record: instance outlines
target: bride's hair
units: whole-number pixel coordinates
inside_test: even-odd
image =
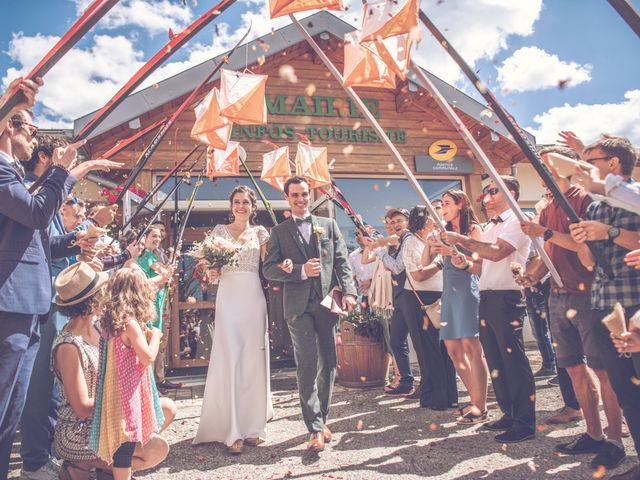
[[[252,207],[252,212],[249,218],[249,223],[255,226],[255,221],[257,214],[257,198],[255,192],[250,188],[244,185],[240,185],[235,187],[231,194],[229,198],[231,211],[229,213],[229,222],[231,223],[234,221],[235,217],[232,212],[234,196],[239,193],[243,193],[247,195],[251,201]]]

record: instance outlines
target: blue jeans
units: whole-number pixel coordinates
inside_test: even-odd
[[[68,321],[68,317],[63,316],[53,304],[47,320],[41,327],[41,338],[30,381],[20,426],[22,437],[20,452],[24,470],[32,472],[38,470],[48,462],[51,453],[51,449],[57,416],[57,410],[61,403],[60,391],[54,381],[54,376],[51,370],[51,352],[54,340]]]
[[[530,321],[535,339],[542,358],[542,368],[556,370],[556,364],[555,351],[551,340],[551,336],[548,322],[549,318],[548,301],[550,290],[550,278],[546,281],[536,286],[538,290],[534,291],[527,289],[525,294],[527,311],[527,315]]]
[[[37,315],[21,314],[9,312],[0,312],[0,479],[7,478],[10,457],[15,433],[22,413],[31,374],[39,343],[39,321]]]
[[[409,348],[407,342],[409,331],[407,323],[403,318],[399,306],[395,306],[391,319],[390,332],[390,341],[392,349],[400,375],[400,385],[405,386],[412,386],[414,379],[411,370],[409,352]]]

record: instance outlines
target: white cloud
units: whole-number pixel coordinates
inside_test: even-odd
[[[638,120],[638,112],[640,112],[640,89],[627,91],[624,95],[624,100],[618,103],[592,104],[579,103],[575,105],[565,104],[559,107],[554,107],[541,114],[535,116],[534,121],[538,126],[526,128],[535,135],[537,143],[555,143],[559,131],[568,130],[575,132],[585,143],[589,143],[597,138],[602,132],[627,137],[636,145],[640,144],[640,124]]]
[[[39,119],[48,125],[70,127],[72,120],[99,108],[113,95],[142,64],[143,52],[137,46],[141,40],[135,37],[139,30],[129,29],[127,39],[123,36],[94,35],[91,45],[84,49],[74,48],[47,76],[39,97],[42,107]],[[474,65],[481,58],[491,58],[505,48],[511,35],[525,36],[531,34],[542,7],[542,0],[529,0],[522,2],[507,0],[448,0],[440,5],[437,0],[423,0],[423,8],[470,64]],[[165,64],[148,79],[145,85],[150,85],[209,59],[231,48],[252,24],[252,30],[248,40],[257,38],[290,23],[288,16],[270,20],[268,2],[264,0],[239,0],[246,7],[234,29],[225,21],[225,13],[215,22],[217,29],[210,28],[211,42],[192,43],[182,48],[183,59]],[[151,34],[165,32],[171,27],[176,32],[193,20],[192,10],[177,0],[122,0],[99,24],[100,28],[133,27],[143,28]],[[13,36],[8,53],[17,67],[9,69],[2,82],[6,85],[10,79],[34,66],[58,38],[39,35],[28,37],[19,32]],[[423,40],[414,51],[413,58],[418,63],[450,83],[459,83],[462,77],[458,68],[428,33],[423,31]],[[362,20],[362,2],[353,0],[346,12],[337,13],[340,18],[359,28]],[[81,11],[91,0],[73,0]],[[305,12],[296,16],[300,19],[315,12]]]
[[[73,48],[48,74],[38,96],[38,119],[50,126],[69,127],[73,119],[83,115],[103,105],[142,64],[143,52],[136,49],[130,40],[122,36],[94,35],[92,44],[86,49]],[[33,37],[25,36],[21,32],[13,35],[9,47],[8,54],[14,62],[22,66],[21,68],[9,68],[2,82],[5,87],[14,78],[27,72],[50,48],[59,39],[55,37],[46,37],[39,35]],[[112,55],[115,50],[119,55]]]
[[[497,68],[498,73],[497,80],[503,90],[520,92],[541,90],[558,86],[559,82],[567,82],[567,86],[571,87],[591,80],[592,65],[581,65],[575,62],[567,62],[560,59],[557,55],[549,53],[537,47],[522,47],[516,51]]]
[[[532,34],[534,25],[539,18],[542,7],[542,0],[513,1],[509,0],[448,0],[440,3],[436,0],[422,1],[422,8],[439,30],[443,33],[450,43],[473,69],[479,59],[491,59],[508,47],[509,37],[514,35],[525,37]],[[463,74],[429,32],[423,27],[423,40],[414,51],[413,56],[414,61],[444,80],[458,86],[462,85]],[[488,76],[486,72],[480,72],[479,76],[484,79]]]
[[[140,27],[148,31],[150,35],[168,32],[170,27],[176,33],[193,21],[193,14],[191,9],[180,1],[170,0],[123,0],[114,7],[108,13],[98,24],[99,28],[113,29],[128,26]],[[82,13],[93,0],[75,0],[78,15]]]

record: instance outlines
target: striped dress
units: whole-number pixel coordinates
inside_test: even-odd
[[[144,446],[154,433],[158,432],[164,421],[158,393],[153,377],[152,366],[145,366],[139,360],[134,350],[123,343],[119,336],[101,340],[99,376],[94,413],[89,445],[99,458],[110,464],[116,450],[125,442],[139,442]]]

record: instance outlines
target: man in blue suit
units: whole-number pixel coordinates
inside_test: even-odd
[[[50,308],[51,298],[50,248],[47,229],[60,206],[76,182],[76,178],[68,172],[76,161],[77,153],[74,145],[54,153],[53,166],[39,190],[33,196],[26,188],[20,173],[21,169],[18,162],[28,160],[36,145],[35,136],[37,129],[32,123],[31,113],[24,108],[33,104],[33,96],[26,96],[30,100],[20,104],[6,123],[0,137],[0,478],[6,478],[13,439],[22,412],[30,376],[39,342],[39,316],[47,314]],[[32,82],[26,85],[35,91],[38,86]]]

